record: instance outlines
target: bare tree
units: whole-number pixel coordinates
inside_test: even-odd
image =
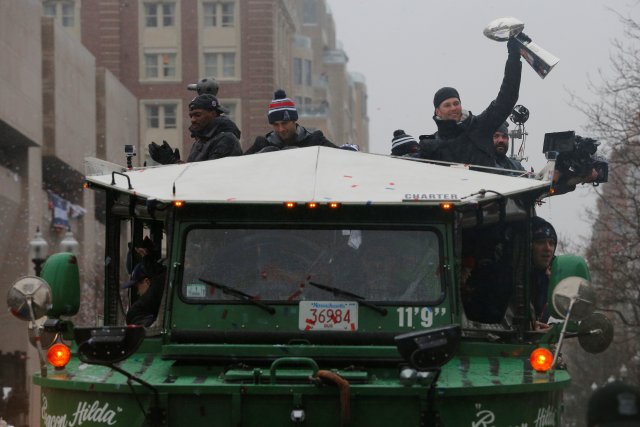
[[[611,70],[600,72],[598,82],[591,81],[590,90],[596,97],[596,102],[588,102],[572,94],[572,105],[584,113],[588,121],[586,126],[590,137],[600,140],[609,160],[609,178],[607,183],[597,188],[598,199],[597,208],[591,216],[593,226],[592,235],[585,251],[598,297],[598,307],[608,314],[616,330],[613,345],[600,355],[589,355],[569,347],[566,352],[571,360],[569,368],[573,375],[574,383],[567,396],[567,417],[572,425],[583,425],[585,409],[584,403],[590,394],[592,385],[601,385],[611,378],[622,379],[636,384],[640,383],[640,99],[640,22],[631,17],[617,14],[624,29],[624,37],[613,42],[610,57]]]

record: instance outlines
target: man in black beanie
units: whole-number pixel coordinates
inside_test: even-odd
[[[508,48],[508,58],[506,63],[504,76],[498,96],[482,113],[476,116],[462,108],[459,92],[454,87],[443,87],[435,93],[433,102],[435,110],[433,118],[438,128],[436,134],[420,136],[420,157],[428,159],[484,166],[495,167],[495,150],[491,141],[494,132],[510,115],[518,99],[522,65],[520,59],[520,48],[518,42],[514,39],[510,39],[507,44]]]
[[[412,136],[406,134],[404,130],[396,130],[393,135],[392,144],[391,155],[396,156],[406,156],[411,157],[417,153],[419,149],[419,145],[416,139]]]
[[[534,325],[536,329],[546,329],[548,326],[546,324],[549,317],[548,302],[549,281],[551,273],[551,267],[555,254],[557,243],[557,235],[553,226],[541,217],[533,216],[531,223],[532,240],[531,255],[532,263],[531,294],[531,301],[535,316]]]
[[[189,105],[189,115],[191,123],[189,130],[195,139],[186,162],[196,162],[217,159],[229,156],[238,156],[242,154],[242,150],[239,141],[241,133],[235,123],[224,114],[228,114],[229,110],[222,106],[214,95],[206,93],[194,97]],[[170,164],[181,163],[179,149],[173,150],[165,140],[161,146],[153,142],[149,146],[149,153],[153,160],[161,164]]]
[[[297,123],[298,117],[298,112],[295,103],[292,99],[288,98],[284,90],[280,89],[274,93],[274,98],[270,103],[267,117],[269,122],[272,126],[274,130],[263,136],[257,137],[253,144],[244,154],[262,153],[284,149],[314,146],[325,146],[338,148],[327,139],[321,131],[317,130],[309,130]]]

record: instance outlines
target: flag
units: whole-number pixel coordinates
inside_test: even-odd
[[[70,228],[69,217],[68,212],[70,203],[65,199],[59,196],[51,191],[48,191],[49,205],[52,210],[52,227],[59,230],[69,230]]]

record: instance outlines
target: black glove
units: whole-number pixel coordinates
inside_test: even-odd
[[[168,164],[174,164],[180,162],[180,153],[178,149],[173,150],[169,144],[165,140],[161,146],[153,142],[148,146],[150,155],[152,159],[158,163],[165,165]]]
[[[517,38],[514,37],[510,37],[507,43],[508,50],[509,56],[515,56],[519,57],[520,55],[520,50],[522,46],[521,42],[515,39]],[[530,41],[530,39],[526,38]]]

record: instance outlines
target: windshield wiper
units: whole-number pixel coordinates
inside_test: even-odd
[[[378,306],[370,302],[366,301],[364,297],[354,294],[348,291],[342,290],[338,288],[326,285],[308,281],[308,284],[317,288],[325,291],[332,292],[334,296],[351,298],[357,300],[359,304],[370,308],[384,316],[386,316],[388,312],[386,308]]]
[[[220,290],[225,294],[234,296],[244,301],[248,302],[261,308],[266,311],[272,315],[277,311],[273,308],[255,299],[255,297],[253,296],[231,287],[214,282],[199,278],[200,281],[208,285]]]

